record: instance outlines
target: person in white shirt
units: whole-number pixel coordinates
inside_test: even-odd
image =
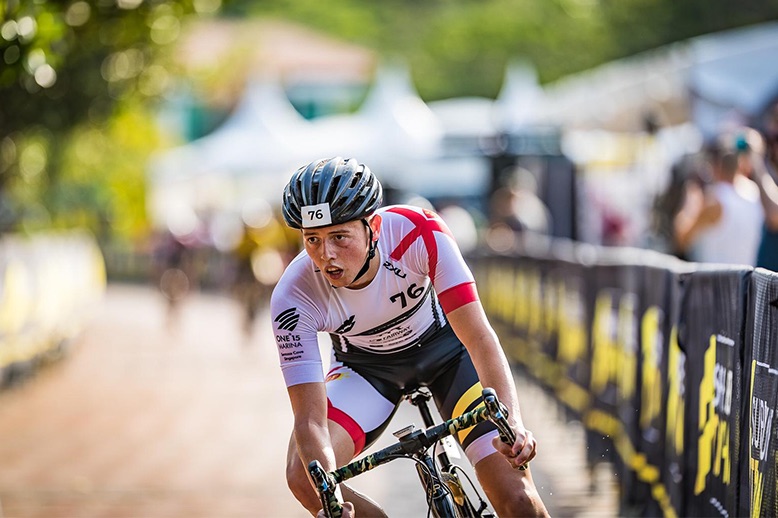
[[[754,266],[761,235],[761,230],[764,219],[764,210],[760,201],[759,189],[754,182],[738,170],[738,157],[735,151],[721,153],[714,150],[710,154],[711,173],[712,181],[704,186],[690,181],[686,187],[684,204],[674,220],[676,245],[691,260],[697,262],[747,265]]]

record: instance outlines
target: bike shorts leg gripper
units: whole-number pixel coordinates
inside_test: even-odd
[[[483,404],[482,395],[482,387],[474,366],[466,350],[462,347],[459,361],[443,372],[430,387],[441,416],[445,420],[458,416]],[[478,438],[497,429],[492,422],[486,421],[471,428],[458,433],[456,437],[465,450],[471,443]]]
[[[328,404],[327,415],[328,419],[337,423],[345,429],[354,442],[354,455],[358,454],[364,449],[366,440],[366,435],[357,422],[344,412],[334,407],[329,399],[327,399]]]
[[[401,391],[378,380],[366,377],[347,366],[335,361],[326,379],[328,402],[328,418],[341,426],[348,432],[354,443],[356,456],[373,443],[385,429],[396,411],[402,396]]]

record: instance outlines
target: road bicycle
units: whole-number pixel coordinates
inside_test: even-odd
[[[314,460],[307,466],[320,497],[326,518],[341,518],[342,506],[336,495],[336,489],[338,484],[393,460],[403,458],[415,460],[418,475],[426,495],[427,504],[432,515],[438,518],[485,518],[496,517],[466,473],[449,459],[444,448],[437,449],[446,438],[486,420],[491,420],[497,427],[502,441],[511,444],[515,441],[515,434],[508,424],[506,408],[498,399],[493,389],[484,388],[482,394],[484,404],[468,412],[436,425],[429,409],[428,402],[431,396],[426,389],[415,390],[406,395],[406,399],[419,408],[426,430],[419,430],[412,424],[395,432],[398,442],[330,472],[325,471],[318,460]],[[470,489],[466,492],[463,479],[467,481]],[[475,500],[471,499],[470,494],[475,495]]]

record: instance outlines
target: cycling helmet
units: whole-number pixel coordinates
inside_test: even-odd
[[[382,188],[380,183],[368,167],[352,158],[335,157],[328,159],[319,159],[299,169],[295,172],[284,190],[283,197],[283,216],[289,226],[297,229],[318,227],[339,224],[355,220],[363,219],[372,214],[382,204]]]

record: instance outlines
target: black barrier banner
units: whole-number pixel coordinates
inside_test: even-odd
[[[639,311],[639,362],[637,428],[630,428],[630,442],[636,447],[631,466],[638,478],[627,497],[633,515],[648,516],[671,516],[677,514],[671,505],[666,483],[662,476],[662,468],[665,464],[665,448],[667,444],[666,423],[666,403],[668,399],[668,385],[667,378],[669,337],[672,331],[672,285],[676,278],[667,268],[647,267],[642,268],[642,284]]]
[[[778,503],[776,496],[778,486],[776,450],[778,446],[778,419],[775,414],[778,403],[778,274],[758,268],[751,277],[751,286],[747,335],[750,346],[745,355],[746,385],[743,408],[744,423],[743,440],[745,447],[741,449],[739,516],[766,517],[778,516]]]
[[[537,323],[540,310],[537,300],[539,291],[537,280],[533,280],[532,269],[526,260],[510,256],[498,256],[478,260],[475,270],[479,284],[481,300],[499,334],[507,357],[516,365],[532,369],[528,363],[533,361],[535,354],[530,347],[530,336]]]
[[[561,270],[561,263],[554,258],[538,258],[537,263],[541,278],[541,291],[542,305],[540,330],[536,337],[541,357],[538,374],[546,388],[556,391],[558,387],[561,373],[561,368],[557,361],[560,324],[560,309],[564,294],[564,280]]]
[[[660,471],[660,484],[653,487],[652,494],[656,502],[661,505],[665,517],[682,515],[685,508],[685,496],[682,482],[686,464],[685,459],[685,425],[687,413],[687,355],[679,346],[678,331],[681,326],[684,287],[690,274],[684,271],[671,270],[671,278],[668,288],[668,304],[665,308],[669,319],[669,334],[666,351],[666,366],[665,381],[667,392],[665,403],[664,434],[664,450],[661,457],[657,459],[662,467]]]
[[[685,425],[688,405],[687,400],[686,382],[687,374],[687,359],[686,354],[678,344],[678,325],[674,324],[670,336],[667,353],[667,383],[666,426],[665,430],[666,440],[662,473],[662,480],[667,491],[670,506],[676,515],[682,515],[685,508],[686,499],[682,482],[686,470],[685,451]],[[655,499],[661,503],[660,498],[655,495]],[[670,513],[665,512],[665,517]]]
[[[586,426],[602,435],[602,439],[590,445],[595,455],[600,454],[602,460],[614,460],[613,442],[622,429],[618,420],[621,401],[629,402],[636,392],[635,381],[637,377],[636,311],[638,298],[634,265],[607,264],[594,266],[588,273],[594,277],[590,302],[593,309],[591,328],[591,368],[589,389],[593,397],[592,406],[585,419]]]
[[[682,514],[686,516],[735,516],[738,510],[737,494],[738,454],[740,443],[740,423],[742,384],[742,356],[744,340],[747,289],[752,269],[725,269],[699,270],[686,278],[681,311],[682,326],[679,330],[679,343],[687,356],[687,374],[686,387],[688,410],[686,416],[686,450],[684,472],[684,492],[686,500]]]
[[[556,354],[556,362],[561,370],[555,385],[556,397],[577,419],[581,419],[591,404],[591,398],[589,390],[590,374],[589,324],[591,317],[585,298],[586,290],[584,268],[579,264],[566,261],[558,261],[556,270],[559,280],[558,328]]]
[[[524,361],[528,366],[533,375],[547,387],[548,386],[542,376],[545,371],[546,359],[543,353],[544,329],[544,299],[545,295],[544,291],[543,261],[533,257],[525,257],[522,264],[519,282],[523,284],[526,297],[527,310],[526,314],[527,318],[525,329],[527,342],[527,357]]]
[[[479,287],[479,297],[494,326],[498,329],[507,357],[513,360],[514,353],[510,349],[513,345],[511,340],[505,339],[509,331],[509,323],[512,315],[519,303],[518,298],[511,292],[514,258],[494,256],[486,258],[471,259],[471,263],[475,263],[474,274]]]

